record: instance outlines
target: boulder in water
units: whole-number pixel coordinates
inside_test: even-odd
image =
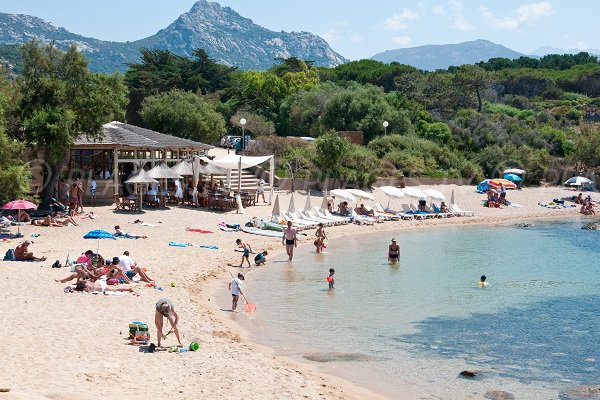
[[[598,222],[590,222],[582,227],[581,229],[588,230],[600,230],[600,223]]]
[[[600,386],[581,386],[568,391],[561,394],[559,398],[562,400],[600,400]]]
[[[495,391],[489,391],[485,393],[483,397],[487,399],[494,400],[513,400],[515,399],[514,395],[508,392],[497,390],[493,390]]]

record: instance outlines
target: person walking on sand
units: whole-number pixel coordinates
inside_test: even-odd
[[[76,183],[77,185],[77,207],[76,211],[82,213],[84,212],[83,203],[83,194],[84,196],[83,184],[82,180],[78,179]],[[81,211],[78,210],[81,209]]]
[[[263,196],[262,197],[263,203],[266,203],[265,194],[264,196],[265,187],[265,183],[264,179],[260,178],[258,178],[257,181],[256,202],[258,202],[259,197]]]
[[[398,244],[397,243],[395,238],[394,238],[390,241],[393,242],[389,245],[388,252],[388,262],[392,263],[396,263],[399,262],[400,252],[400,248]]]
[[[282,244],[284,244],[286,248],[286,252],[288,256],[288,261],[292,262],[293,256],[294,248],[297,247],[297,240],[296,231],[292,227],[292,222],[288,220],[287,224],[287,228],[283,232]]]
[[[178,313],[174,309],[173,303],[169,300],[165,298],[162,298],[156,303],[155,308],[155,323],[157,330],[157,335],[158,347],[161,347],[161,340],[166,338],[171,331],[175,333],[179,346],[182,347],[179,331],[177,326],[179,321]],[[167,318],[172,328],[165,334],[163,332],[163,317]]]
[[[237,278],[233,278],[228,285],[228,289],[231,293],[232,297],[232,312],[237,312],[237,306],[240,295],[244,296],[242,289],[243,282],[241,282],[245,280],[244,274],[238,273]]]
[[[241,241],[243,240],[237,238],[236,242],[237,246],[243,250],[243,252],[242,259],[240,264],[240,268],[243,268],[244,261],[246,261],[249,269],[251,266],[249,259],[249,256],[252,251],[252,250],[251,246],[247,243]]]
[[[91,177],[90,188],[90,195],[92,206],[95,206],[96,204],[96,199],[97,183],[94,176]]]

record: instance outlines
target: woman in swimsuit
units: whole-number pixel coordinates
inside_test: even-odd
[[[395,237],[389,246],[388,253],[388,262],[392,263],[396,263],[399,262],[400,250],[400,248],[396,241]]]
[[[324,241],[326,237],[326,234],[324,230],[324,225],[321,223],[319,223],[317,231],[315,233],[316,239],[314,242],[315,248],[316,246],[316,250],[317,254],[322,252],[325,245]]]
[[[237,238],[236,243],[238,247],[239,248],[243,249],[243,253],[242,258],[240,265],[240,268],[243,268],[244,261],[246,261],[249,269],[251,266],[249,259],[249,255],[252,250],[250,245],[246,243],[241,241],[242,240]]]

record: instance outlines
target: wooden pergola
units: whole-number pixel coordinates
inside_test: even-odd
[[[71,147],[71,156],[69,162],[69,169],[82,172],[91,171],[80,178],[88,178],[92,175],[102,175],[98,183],[98,194],[107,193],[109,185],[113,187],[112,196],[119,193],[119,168],[121,164],[132,163],[134,172],[147,165],[151,167],[160,162],[170,162],[174,163],[195,154],[202,155],[213,146],[165,134],[116,121],[103,125],[103,134],[100,138],[92,139],[81,137]],[[102,179],[109,175],[111,179]]]

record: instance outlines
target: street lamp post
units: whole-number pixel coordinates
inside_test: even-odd
[[[239,122],[242,128],[242,147],[241,145],[242,153],[246,152],[245,151],[245,146],[246,148],[245,139],[245,126],[246,122],[247,122],[245,118],[241,118]]]
[[[387,135],[387,128],[389,125],[388,121],[384,121],[382,125],[383,125],[384,129],[384,135]]]

